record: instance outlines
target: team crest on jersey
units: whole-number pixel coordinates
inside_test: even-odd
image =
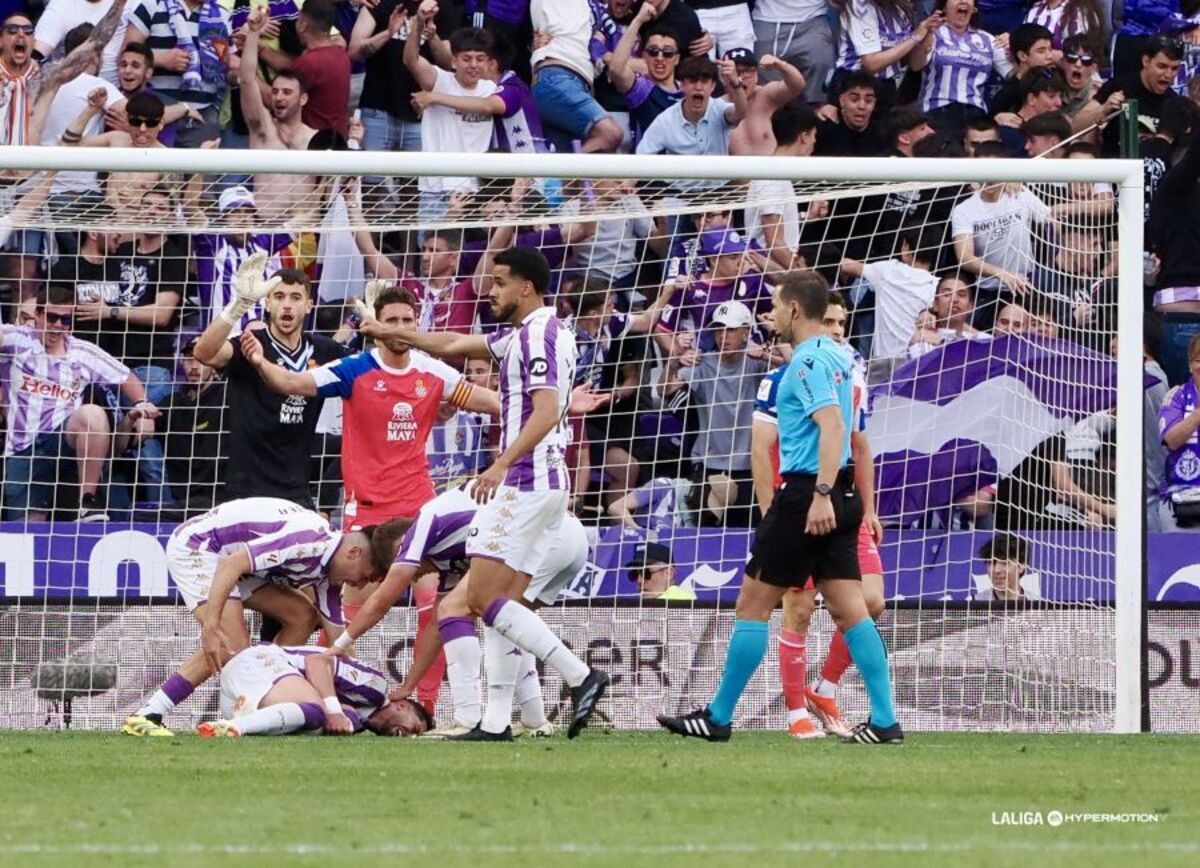
[[[842,371],[838,370],[834,370],[834,380],[835,384],[840,386],[843,382],[844,378]]]
[[[1175,475],[1180,479],[1184,481],[1189,482],[1200,476],[1200,460],[1194,451],[1187,450],[1180,457],[1175,466]]]
[[[424,398],[428,395],[428,390],[422,378],[418,378],[415,382],[414,389],[415,393],[418,398]]]

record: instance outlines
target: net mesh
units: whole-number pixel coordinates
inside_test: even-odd
[[[260,339],[293,342],[301,326],[355,351],[364,348],[355,306],[373,277],[411,289],[422,329],[487,332],[498,327],[487,300],[492,254],[513,244],[541,249],[553,271],[547,299],[568,321],[581,351],[575,382],[610,396],[607,405],[570,421],[571,508],[590,531],[591,562],[546,617],[571,645],[619,676],[601,711],[620,727],[652,727],[654,714],[706,701],[718,680],[738,587],[763,497],[753,481],[755,436],[771,437],[762,379],[789,356],[772,331],[772,288],[790,269],[817,269],[842,295],[844,338],[858,358],[880,519],[886,606],[879,623],[890,654],[901,720],[914,729],[1104,730],[1113,726],[1114,632],[1116,198],[1107,184],[974,184],[483,179],[452,196],[423,193],[414,177],[61,173],[29,177],[5,191],[4,318],[3,608],[0,612],[0,725],[113,727],[195,649],[199,629],[175,596],[163,547],[172,528],[227,496],[225,482],[267,472],[274,435],[246,444],[245,369],[194,362],[195,342],[233,297],[233,273],[255,251],[270,255],[265,274],[292,267],[312,279],[313,310],[254,309],[231,332],[271,323]],[[260,426],[290,427],[311,504],[348,527],[347,500],[368,500],[374,480],[345,478],[342,406],[296,397],[278,400]],[[499,438],[495,419],[443,406],[425,452],[438,491],[468,480],[491,462]],[[402,607],[359,643],[358,653],[400,677],[407,668],[416,616]],[[780,728],[786,719],[774,649],[738,713],[741,726]],[[64,329],[117,361],[60,367],[29,349]],[[820,673],[833,627],[819,611],[808,639],[809,679]],[[215,681],[178,709],[178,725],[215,712]],[[851,668],[838,695],[853,720],[866,712],[861,683]],[[47,321],[62,306],[33,300],[44,286],[70,288],[70,321]],[[153,422],[129,409],[141,393],[119,384],[129,369],[161,412]],[[487,364],[455,362],[477,388],[496,388],[496,374]],[[669,582],[682,600],[651,603]],[[546,700],[554,706],[561,687],[547,675]]]

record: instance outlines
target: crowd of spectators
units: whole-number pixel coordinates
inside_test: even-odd
[[[780,361],[767,318],[773,284],[788,268],[817,268],[844,292],[849,308],[848,336],[876,386],[902,364],[949,342],[1012,334],[1109,352],[1115,334],[1116,200],[1107,185],[958,185],[811,201],[770,180],[750,184],[745,208],[693,207],[724,182],[517,181],[500,187],[469,177],[369,178],[343,194],[328,194],[321,178],[260,174],[207,183],[146,172],[61,172],[47,177],[6,173],[0,259],[0,391],[5,392],[4,518],[103,517],[138,508],[183,516],[230,494],[230,456],[239,453],[239,353],[221,355],[201,337],[233,297],[236,269],[261,252],[303,293],[280,324],[281,301],[248,309],[221,339],[249,328],[289,359],[303,345],[324,362],[358,341],[349,293],[329,290],[335,257],[340,281],[396,281],[416,298],[421,328],[466,331],[494,326],[482,296],[493,252],[516,243],[541,248],[554,270],[552,302],[573,322],[581,352],[578,381],[612,394],[611,402],[574,425],[574,509],[599,521],[634,521],[639,511],[675,522],[751,526],[758,520],[750,479],[750,416],[761,375]],[[1200,1],[1186,0],[990,0],[425,0],[0,0],[0,145],[386,151],[646,154],[1097,159],[1121,154],[1122,104],[1136,99],[1140,154],[1146,166],[1147,419],[1163,414],[1147,454],[1151,517],[1174,527],[1200,477],[1200,345],[1200,139],[1197,135]],[[1036,447],[1011,476],[949,504],[952,522],[1009,529],[1112,525],[1112,426],[1090,419]],[[337,201],[349,221],[369,202],[414,203],[410,224],[485,212],[491,230],[354,233],[348,247],[291,229],[299,203]],[[429,446],[442,485],[485,466],[496,433],[486,416],[448,412]],[[316,400],[278,407],[309,438],[314,504],[336,509],[338,420]],[[86,208],[90,225],[76,232],[29,230],[28,214]],[[474,362],[467,375],[484,385],[494,374]],[[321,341],[288,343],[301,325]],[[163,227],[160,232],[122,231],[122,222]],[[561,223],[521,221],[549,210]]]

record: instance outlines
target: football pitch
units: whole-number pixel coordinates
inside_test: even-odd
[[[1187,737],[913,734],[904,747],[863,747],[824,741],[795,743],[782,734],[737,733],[729,744],[710,744],[654,733],[610,733],[591,729],[573,743],[564,737],[507,744],[465,744],[377,738],[251,738],[203,741],[191,735],[142,741],[111,734],[0,732],[0,865],[362,866],[404,864],[435,866],[769,866],[778,865],[1061,866],[1200,865],[1200,739]]]

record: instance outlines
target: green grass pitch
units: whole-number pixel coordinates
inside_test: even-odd
[[[795,743],[782,734],[737,733],[729,744],[715,745],[658,734],[589,731],[572,743],[563,737],[509,744],[455,744],[373,738],[273,738],[203,741],[189,735],[143,742],[111,734],[0,733],[0,865],[363,866],[382,865],[473,866],[741,866],[808,865],[1021,866],[1200,865],[1200,738],[1163,737],[913,734],[904,747],[860,747],[825,741]],[[1095,823],[1070,819],[1073,813],[1157,813],[1157,823]],[[1005,813],[1040,812],[1042,825],[996,825]],[[1068,816],[1058,827],[1049,825],[1051,810]]]

